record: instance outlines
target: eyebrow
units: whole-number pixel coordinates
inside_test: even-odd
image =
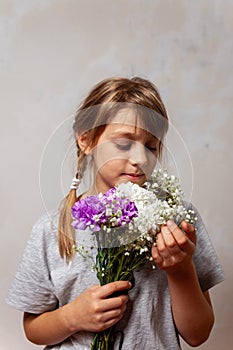
[[[135,133],[128,132],[116,131],[109,134],[109,136],[111,136],[121,138],[126,138],[134,140],[136,140]],[[152,135],[151,133],[147,132],[147,135],[150,136],[150,140],[149,141],[156,139],[157,142],[159,140],[155,137],[157,136]]]
[[[136,138],[135,137],[135,133],[128,132],[124,132],[118,131],[120,132],[115,131],[117,132],[113,132],[109,135],[111,136],[126,137],[132,139]]]

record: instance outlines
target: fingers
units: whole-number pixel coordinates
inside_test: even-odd
[[[77,318],[77,323],[80,324],[80,319],[82,320],[81,324],[82,326],[81,330],[95,331],[101,331],[110,327],[121,319],[126,309],[126,304],[129,299],[128,295],[123,294],[117,297],[108,298],[111,294],[117,291],[120,291],[131,288],[131,284],[127,281],[116,281],[103,286],[97,285],[92,286],[81,294],[74,300],[72,304],[73,310],[77,311],[77,317],[75,313],[73,318]]]
[[[127,301],[128,303],[129,297],[127,294],[118,294],[118,293],[126,290],[131,288],[131,283],[127,281],[117,281],[105,285],[101,287],[100,288],[98,292],[99,292],[99,298],[104,301],[103,302],[101,306],[103,311],[113,310],[117,309],[124,313],[126,306]]]
[[[181,222],[182,228],[189,238],[195,245],[196,243],[196,234],[195,227],[191,224],[185,221]]]
[[[189,254],[193,252],[193,243],[189,238],[187,234],[184,234],[184,233],[172,220],[168,220],[167,225],[168,228],[170,232],[170,235],[172,235],[176,243],[182,251],[183,251]],[[193,229],[195,233],[195,231],[194,227],[192,225],[188,224],[188,231],[191,235],[191,231],[193,234]]]
[[[95,325],[94,327],[94,331],[100,332],[112,326],[118,322],[123,316],[125,310],[115,309],[117,310],[111,310],[107,312],[102,312],[96,315],[94,315],[93,320]]]
[[[168,225],[164,225],[161,230],[161,234],[159,235],[158,240],[157,242],[160,248],[160,250],[163,256],[166,256],[174,253],[180,250],[177,239],[175,233],[175,228],[173,228],[174,232],[174,233]]]
[[[117,292],[124,291],[131,288],[131,283],[127,281],[117,281],[101,286],[95,286],[91,288],[93,293],[93,299],[97,300],[95,312],[100,312],[98,311],[106,312],[106,311],[119,309],[124,311],[126,307],[126,303],[128,302],[129,298],[130,297],[126,294],[119,294],[119,295],[115,297],[110,297],[113,295]]]
[[[156,245],[157,246],[152,249],[152,256],[154,260],[154,261],[159,267],[163,268],[167,268],[170,266],[172,266],[183,259],[185,254],[181,248],[178,244],[172,233],[166,225],[161,228],[161,232],[157,234]]]
[[[191,225],[187,223],[182,223],[182,227],[185,232],[182,231],[172,220],[168,220],[166,224],[161,227],[161,231],[157,234],[155,246],[152,249],[152,256],[154,261],[160,268],[165,269],[172,267],[179,264],[188,259],[191,260],[195,247],[195,243],[196,237],[195,232],[195,228]]]
[[[126,290],[126,289],[130,289],[132,285],[131,284],[129,281],[116,281],[107,284],[103,286],[99,289],[99,296],[100,298],[105,299],[115,293]]]
[[[114,304],[112,303],[116,303],[112,300],[108,299],[103,302],[105,303],[100,303],[99,306],[99,310],[96,310],[96,313],[99,314],[100,320],[99,318],[100,321],[105,323],[111,321],[116,322],[117,318],[119,320],[123,315],[127,307],[127,304],[126,299],[128,300],[128,298],[125,298],[118,297],[113,299],[118,299],[118,303],[114,305],[117,307],[113,307]],[[109,305],[109,306],[107,305],[108,303]]]
[[[103,312],[113,311],[118,309],[124,312],[126,308],[126,305],[129,299],[129,296],[124,294],[118,296],[117,297],[109,298],[101,300],[102,302],[98,305],[100,305]]]

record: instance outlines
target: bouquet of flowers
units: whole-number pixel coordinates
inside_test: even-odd
[[[133,269],[140,268],[147,262],[152,261],[151,254],[151,249],[157,233],[160,231],[160,227],[170,219],[174,220],[179,225],[183,219],[193,224],[196,220],[194,211],[185,209],[182,192],[179,181],[174,175],[168,175],[166,170],[160,169],[153,173],[150,179],[141,187],[136,184],[130,182],[122,183],[111,189],[104,194],[99,194],[95,196],[90,196],[76,202],[72,208],[73,228],[84,230],[87,228],[91,229],[96,238],[97,244],[97,251],[95,267],[97,272],[97,276],[101,285],[120,280],[128,280],[133,282]],[[114,332],[114,326],[106,330],[95,334],[92,344],[91,350],[113,350],[116,336]],[[119,345],[119,350],[121,348],[123,341],[123,333]],[[78,252],[80,247],[74,247]]]

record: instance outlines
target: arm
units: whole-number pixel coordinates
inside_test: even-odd
[[[172,311],[175,323],[179,333],[188,344],[192,346],[197,346],[203,343],[208,337],[213,326],[214,320],[214,316],[208,292],[203,293],[200,287],[195,267],[192,258],[195,248],[196,238],[194,226],[182,221],[182,227],[185,233],[172,221],[168,221],[162,228],[157,237],[156,245],[152,249],[152,256],[156,264],[162,269],[166,271],[171,298]]]
[[[126,304],[128,300],[128,296],[123,294],[117,297],[108,298],[113,293],[128,289],[132,286],[128,281],[119,281],[117,282],[113,282],[103,286],[96,285],[88,289],[81,294],[72,302],[56,310],[43,313],[38,315],[27,313],[24,314],[24,328],[27,338],[32,342],[39,345],[52,345],[61,342],[73,334],[80,331],[86,331],[97,332],[102,331],[112,326],[121,319],[126,308]]]

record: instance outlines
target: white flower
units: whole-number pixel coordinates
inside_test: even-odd
[[[154,241],[148,233],[152,228],[156,232],[160,231],[160,226],[170,219],[174,220],[178,222],[182,219],[186,218],[190,223],[194,218],[194,213],[188,212],[183,205],[182,199],[183,197],[183,192],[181,189],[179,181],[173,174],[169,176],[167,172],[161,169],[159,169],[151,175],[151,179],[146,182],[143,187],[130,182],[119,184],[116,188],[116,196],[120,198],[128,198],[129,200],[134,202],[138,210],[138,216],[132,220],[132,221],[128,226],[130,232],[137,231],[143,240],[150,242]]]
[[[106,210],[105,214],[107,215],[105,216],[111,216],[112,214],[112,208],[111,207],[107,207]]]

